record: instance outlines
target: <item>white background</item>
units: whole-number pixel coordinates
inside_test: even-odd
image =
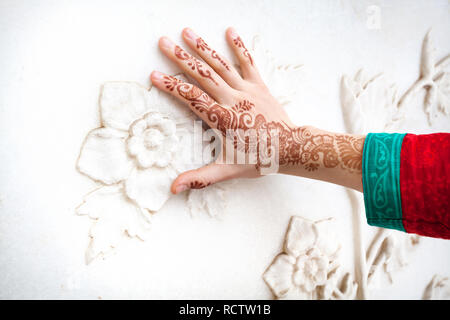
[[[269,299],[271,295],[261,276],[280,249],[290,216],[299,215],[312,219],[334,216],[338,218],[336,230],[345,246],[342,253],[343,264],[352,272],[353,264],[350,206],[344,188],[298,178],[279,176],[266,177],[258,181],[239,181],[228,199],[226,212],[217,220],[206,216],[191,218],[186,208],[184,195],[173,197],[155,218],[150,238],[146,243],[135,239],[124,242],[113,255],[85,266],[84,254],[88,242],[89,218],[75,216],[74,209],[97,184],[75,171],[75,163],[83,140],[88,131],[99,126],[98,97],[100,85],[106,81],[117,80],[136,81],[149,87],[149,73],[155,69],[170,73],[178,71],[157,49],[157,40],[164,34],[181,43],[180,31],[188,25],[216,49],[230,56],[224,37],[225,27],[234,26],[248,44],[253,36],[259,34],[267,48],[282,62],[304,64],[305,88],[298,106],[291,106],[289,112],[298,124],[309,124],[332,131],[343,131],[339,96],[340,77],[344,74],[352,75],[362,66],[372,75],[382,72],[404,92],[418,77],[420,50],[426,31],[432,26],[438,59],[450,52],[450,7],[448,1],[149,1],[9,1],[0,0],[0,298],[244,298]],[[393,285],[373,292],[373,298],[421,298],[423,290],[435,272],[450,277],[450,244],[444,240],[425,239]],[[368,9],[372,4],[380,8],[380,28],[374,29],[368,25]]]

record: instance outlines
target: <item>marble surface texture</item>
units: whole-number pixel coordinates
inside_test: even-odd
[[[345,131],[340,100],[340,85],[343,74],[353,75],[362,67],[370,76],[381,72],[403,93],[418,79],[422,41],[431,27],[437,58],[450,54],[450,5],[448,1],[365,1],[241,1],[237,0],[219,1],[168,0],[162,1],[13,1],[1,0],[0,8],[0,299],[111,299],[115,298],[176,299],[270,299],[274,297],[261,276],[280,251],[290,218],[294,215],[313,220],[335,217],[335,231],[342,246],[340,254],[342,267],[353,273],[355,268],[353,220],[350,200],[345,189],[334,185],[286,176],[268,176],[258,180],[236,182],[226,200],[226,208],[217,216],[201,215],[191,216],[183,193],[171,198],[155,217],[147,241],[132,239],[125,241],[108,256],[86,265],[84,254],[89,241],[90,219],[74,214],[85,194],[97,187],[96,183],[77,171],[75,165],[84,136],[99,124],[98,98],[100,86],[107,81],[135,81],[148,88],[150,72],[155,69],[172,74],[180,71],[157,50],[157,39],[164,34],[181,43],[180,31],[187,26],[195,30],[217,50],[231,57],[224,38],[225,28],[233,25],[248,43],[258,34],[266,48],[283,64],[303,64],[297,99],[286,108],[295,123],[312,125],[331,131]],[[421,299],[425,288],[434,275],[450,277],[450,241],[424,238],[400,273],[396,273],[392,284],[383,281],[370,292],[373,299]],[[413,120],[425,124],[414,127],[414,121],[408,126],[417,133],[434,131],[426,123],[424,109],[416,108],[410,115]],[[360,232],[365,243],[369,243],[376,231],[365,224]],[[445,123],[439,130],[450,131],[450,125]]]

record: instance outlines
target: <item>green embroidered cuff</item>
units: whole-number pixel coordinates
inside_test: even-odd
[[[366,137],[363,150],[362,167],[363,189],[366,214],[367,221],[369,225],[405,231],[402,221],[402,215],[400,185],[400,155],[403,138],[407,134],[369,133]]]

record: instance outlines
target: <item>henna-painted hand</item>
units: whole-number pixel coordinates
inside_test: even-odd
[[[212,128],[217,129],[225,136],[228,129],[254,129],[258,132],[266,131],[269,137],[273,131],[277,131],[277,159],[281,173],[297,175],[331,182],[351,187],[360,191],[361,164],[363,136],[335,134],[310,127],[298,127],[293,124],[280,104],[271,94],[261,78],[251,55],[238,35],[232,27],[226,30],[226,39],[240,63],[240,72],[222,55],[218,53],[190,29],[186,28],[182,34],[186,43],[202,60],[196,58],[166,37],[162,37],[159,42],[160,49],[188,75],[197,81],[204,91],[193,85],[157,71],[152,72],[151,79],[154,86],[182,100],[203,120]],[[260,154],[258,148],[249,148],[250,142],[245,147],[244,153],[251,149],[258,154],[257,164],[226,164],[215,162],[201,168],[185,172],[178,176],[171,186],[172,193],[178,193],[191,188],[201,188],[220,181],[244,177],[250,178],[260,176]],[[345,178],[342,172],[346,170],[351,173],[350,178]]]
[[[162,37],[159,42],[159,46],[163,53],[173,61],[188,75],[196,80],[205,91],[191,84],[183,82],[171,76],[155,71],[151,74],[152,83],[158,88],[169,93],[186,102],[198,116],[213,128],[224,132],[228,129],[237,129],[240,125],[238,117],[244,115],[248,127],[254,126],[256,116],[261,115],[265,121],[267,120],[291,124],[287,115],[280,105],[270,93],[260,77],[252,57],[246,48],[242,40],[231,27],[226,31],[226,39],[240,63],[240,72],[222,55],[218,53],[190,29],[186,28],[182,34],[186,43],[203,61],[196,58],[166,37]],[[183,173],[174,182],[171,189],[175,194],[190,188],[200,188],[221,181],[239,177],[256,177],[261,176],[254,164],[220,164],[216,162],[201,168]]]

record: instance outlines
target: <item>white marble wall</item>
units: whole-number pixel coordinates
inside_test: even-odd
[[[351,206],[345,189],[333,185],[285,176],[270,176],[257,180],[237,182],[227,196],[227,208],[215,219],[207,215],[190,217],[184,194],[172,198],[155,217],[147,242],[132,239],[125,241],[109,256],[86,265],[84,253],[88,244],[89,219],[75,215],[75,210],[86,193],[98,185],[74,169],[81,144],[87,132],[99,125],[98,96],[101,83],[113,80],[135,81],[149,87],[149,73],[155,69],[170,73],[179,71],[157,50],[158,37],[165,34],[180,42],[181,29],[189,25],[219,51],[231,56],[224,39],[225,28],[233,25],[249,44],[254,35],[260,35],[263,43],[281,63],[303,64],[299,95],[286,108],[296,123],[313,125],[329,130],[344,131],[340,97],[340,81],[343,74],[353,75],[362,67],[371,75],[381,72],[404,93],[418,78],[422,42],[427,31],[432,27],[437,59],[450,53],[450,5],[447,1],[326,1],[98,1],[0,1],[0,298],[176,298],[243,298],[269,299],[273,296],[261,276],[280,250],[290,217],[296,215],[315,220],[332,216],[336,218],[336,231],[342,244],[341,258],[343,267],[353,273],[355,263]],[[372,289],[370,297],[420,299],[426,286],[435,274],[450,277],[450,241],[423,238],[406,266],[395,275],[393,285],[381,281],[379,289]],[[365,226],[362,230],[364,244],[368,244],[376,230]],[[422,122],[427,116],[417,107],[412,116]],[[433,131],[424,125],[416,131]],[[449,131],[450,125],[445,124],[438,129]]]

